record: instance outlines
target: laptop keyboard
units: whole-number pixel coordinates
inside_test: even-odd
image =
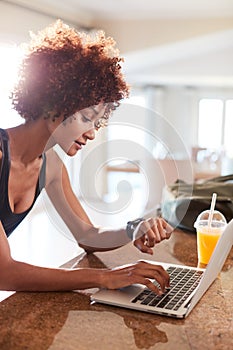
[[[139,303],[143,305],[148,305],[154,307],[164,308],[170,310],[177,310],[194,290],[196,288],[200,281],[203,271],[197,271],[187,268],[174,267],[170,267],[166,270],[170,276],[170,288],[162,295],[158,295],[146,288],[130,302],[135,303]],[[154,284],[159,287],[158,281],[154,281]]]

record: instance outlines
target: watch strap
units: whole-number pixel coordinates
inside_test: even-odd
[[[126,230],[127,234],[131,241],[132,239],[133,241],[133,234],[135,230],[140,223],[146,219],[143,218],[138,218],[132,221],[128,221],[127,223]]]

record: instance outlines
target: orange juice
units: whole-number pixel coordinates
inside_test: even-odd
[[[215,247],[220,236],[224,230],[226,226],[227,222],[223,214],[216,210],[212,211],[206,210],[199,214],[194,224],[197,234],[198,266],[207,265],[215,248]]]
[[[212,228],[204,227],[199,227],[197,230],[197,238],[198,254],[198,258],[199,262],[204,264],[208,264],[208,263],[217,243],[218,240],[222,232],[222,228],[218,227],[210,227]]]

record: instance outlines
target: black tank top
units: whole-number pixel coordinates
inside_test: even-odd
[[[7,236],[8,238],[14,229],[15,229],[31,210],[38,196],[45,185],[45,179],[46,159],[45,154],[42,155],[43,159],[43,163],[40,172],[39,178],[37,184],[35,195],[33,202],[29,209],[21,213],[16,213],[12,212],[9,202],[8,193],[8,185],[10,166],[10,161],[9,142],[8,135],[4,129],[0,129],[0,142],[2,150],[2,156],[0,172],[0,220],[5,230]]]

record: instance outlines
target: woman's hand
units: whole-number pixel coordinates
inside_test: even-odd
[[[139,261],[136,263],[122,266],[109,270],[105,270],[103,275],[103,279],[102,286],[109,289],[116,289],[128,286],[137,283],[142,284],[146,286],[154,292],[159,295],[164,293],[166,287],[169,287],[169,276],[162,266],[161,266],[143,261]],[[154,279],[160,284],[160,289],[154,285],[150,279]]]
[[[134,244],[141,252],[153,255],[153,249],[152,249],[155,245],[155,244],[160,242],[165,239],[169,239],[173,231],[173,227],[168,224],[164,219],[159,217],[160,218],[151,218],[141,222],[137,227],[135,230],[134,234],[135,240],[134,239]]]

